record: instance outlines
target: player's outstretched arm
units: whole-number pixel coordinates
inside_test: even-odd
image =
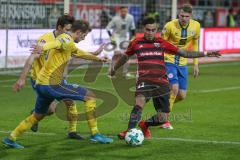
[[[34,59],[39,58],[40,54],[31,54],[26,61],[23,69],[20,75],[18,80],[14,83],[16,84],[13,84],[13,91],[15,92],[20,91],[25,84],[26,77],[31,68],[32,65],[34,61]]]
[[[118,70],[116,69],[118,69],[124,64],[128,61],[128,55],[124,54],[123,54],[121,58],[118,60],[117,61],[113,66],[109,72],[109,74],[108,72],[109,76],[114,76],[116,71]]]
[[[220,51],[201,52],[191,51],[187,51],[179,49],[177,53],[181,56],[187,58],[191,58],[206,57],[219,57],[222,55],[218,52]]]
[[[197,78],[199,75],[199,71],[198,58],[194,58],[193,61],[193,74],[194,78]],[[195,38],[194,40],[193,38],[192,49],[194,51],[198,51],[199,49],[199,38]]]
[[[74,47],[74,52],[73,50],[72,56],[76,58],[79,58],[87,60],[91,60],[101,62],[105,62],[108,60],[105,58],[100,58],[88,52],[81,50],[76,47]]]
[[[55,40],[50,42],[45,43],[43,46],[39,45],[34,45],[32,46],[30,51],[33,53],[38,54],[40,54],[44,52],[45,51],[52,49],[60,49],[62,45],[63,42],[62,42],[58,39]]]
[[[101,44],[99,48],[94,52],[89,52],[92,54],[96,56],[100,54],[103,50],[105,46],[104,42],[103,44]]]

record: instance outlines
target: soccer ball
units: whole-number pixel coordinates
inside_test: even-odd
[[[127,132],[125,136],[125,140],[127,144],[133,146],[137,146],[142,144],[144,140],[144,136],[141,130],[137,129],[138,128],[135,128],[131,129]]]

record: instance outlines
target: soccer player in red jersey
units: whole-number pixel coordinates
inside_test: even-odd
[[[132,40],[127,50],[123,56],[118,60],[112,68],[109,73],[110,76],[114,76],[117,69],[123,65],[127,61],[129,57],[135,54],[138,60],[138,77],[136,85],[135,104],[131,112],[127,130],[124,131],[118,134],[119,139],[124,139],[126,132],[130,129],[135,128],[141,118],[142,111],[145,104],[147,102],[152,98],[154,102],[159,102],[160,106],[155,104],[155,107],[157,114],[145,121],[140,121],[139,126],[142,130],[146,139],[151,137],[150,129],[149,131],[148,126],[159,126],[167,121],[168,114],[170,110],[169,105],[169,94],[170,90],[169,83],[167,76],[167,73],[164,61],[164,53],[166,52],[188,58],[194,58],[207,56],[214,57],[219,57],[220,55],[218,51],[207,52],[203,52],[185,51],[180,49],[163,39],[159,37],[155,37],[157,30],[157,25],[154,18],[148,17],[143,20],[144,36],[140,38],[136,38]]]

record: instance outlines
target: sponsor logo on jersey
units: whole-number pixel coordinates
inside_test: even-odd
[[[152,52],[146,52],[140,53],[140,56],[161,56],[164,54],[162,52],[154,51]]]
[[[169,73],[168,76],[169,79],[173,78],[173,73]]]
[[[160,43],[154,43],[154,46],[158,48],[160,47]]]
[[[195,35],[195,31],[190,31],[190,36],[194,36]]]

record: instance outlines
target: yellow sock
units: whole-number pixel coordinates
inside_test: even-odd
[[[173,94],[175,93],[171,92],[170,95],[169,101],[170,105],[170,113],[172,111],[173,107],[176,97],[177,96]]]
[[[90,128],[91,134],[94,135],[98,133],[99,133],[97,126],[97,121],[95,116],[95,112],[96,102],[94,99],[90,99],[92,100],[87,100],[85,103],[86,118],[88,122],[88,124]]]
[[[174,102],[175,103],[176,103],[182,100],[183,99],[179,99],[177,96]]]
[[[67,131],[72,132],[76,132],[77,124],[77,116],[78,114],[76,104],[75,102],[72,106],[69,106],[68,111],[69,128],[69,130]]]
[[[17,138],[24,133],[27,129],[31,128],[33,124],[37,123],[39,121],[32,115],[31,115],[24,120],[11,132],[10,137],[11,140],[16,141]]]

